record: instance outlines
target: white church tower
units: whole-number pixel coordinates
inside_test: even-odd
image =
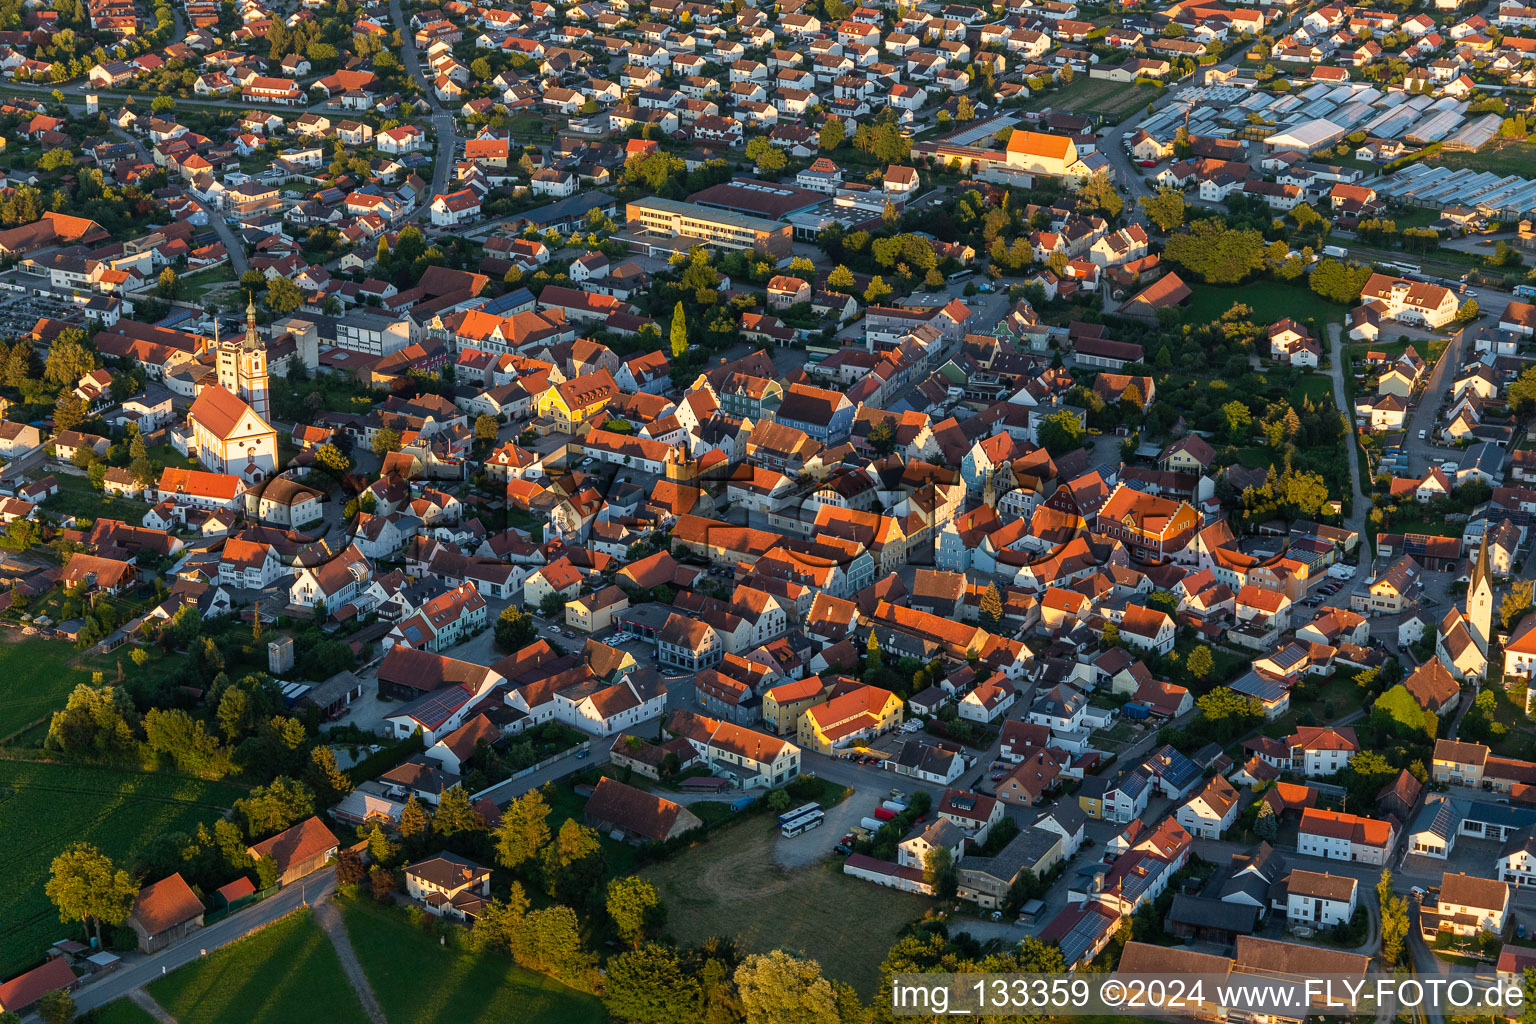
[[[264,421],[271,422],[269,383],[266,346],[256,328],[256,314],[253,300],[248,304],[246,332],[241,342],[219,342],[217,322],[215,320],[215,346],[217,353],[217,378],[219,386],[244,400]]]

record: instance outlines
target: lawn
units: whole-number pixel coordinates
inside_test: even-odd
[[[1320,341],[1326,337],[1320,326],[1328,322],[1344,323],[1346,307],[1328,302],[1305,286],[1272,280],[1259,280],[1238,286],[1228,287],[1194,283],[1192,287],[1193,293],[1186,307],[1186,322],[1203,323],[1216,320],[1235,304],[1241,303],[1253,309],[1252,319],[1255,323],[1266,324],[1288,317],[1304,322],[1312,320],[1318,324]]]
[[[94,1010],[84,1019],[91,1024],[154,1024],[156,1019],[125,996]]]
[[[30,724],[49,717],[53,711],[62,708],[76,683],[91,681],[88,670],[70,666],[77,652],[66,642],[35,637],[22,639],[15,630],[0,631],[0,662],[5,668],[5,678],[0,680],[0,740],[6,740]]]
[[[332,945],[309,911],[301,911],[150,984],[150,995],[181,1024],[216,1024],[236,1020],[251,1024],[305,1024],[317,1020],[342,1024],[368,1024],[368,1019],[345,976]]]
[[[1046,108],[1102,117],[1111,122],[1121,121],[1135,110],[1156,99],[1163,91],[1154,86],[1135,84],[1131,85],[1080,75],[1070,84],[1060,89],[1044,91],[1031,97],[1022,108],[1029,111],[1038,111]]]
[[[371,986],[389,1020],[409,1024],[502,1024],[509,1021],[526,1021],[532,1024],[590,1024],[608,1019],[600,1000],[519,967],[500,955],[476,955],[440,945],[433,935],[414,929],[401,918],[367,902],[351,901],[341,904],[348,933]]]
[[[45,509],[56,514],[90,519],[105,518],[116,519],[135,524],[140,523],[149,507],[144,503],[115,497],[108,497],[94,490],[87,478],[61,472],[54,472],[60,488],[58,493],[44,502]]]
[[[60,939],[81,937],[79,926],[62,924],[44,891],[52,858],[73,842],[90,842],[125,867],[150,840],[169,832],[190,833],[199,822],[211,822],[245,792],[241,787],[177,776],[74,764],[0,761],[0,836],[4,836],[8,884],[0,892],[0,921],[7,923],[0,944],[0,977],[8,977],[40,961],[47,946]]]
[[[1319,403],[1333,396],[1333,382],[1330,376],[1323,374],[1304,374],[1292,389],[1290,397],[1291,405],[1300,406],[1305,398],[1309,398],[1315,403]]]
[[[827,975],[850,983],[865,999],[872,997],[879,983],[878,967],[904,926],[933,905],[926,897],[898,892],[850,877],[825,862],[791,871],[774,866],[772,850],[777,831],[772,819],[752,817],[718,831],[706,842],[644,869],[640,874],[658,888],[668,912],[668,930],[681,942],[698,943],[712,936],[736,937],[744,952],[762,952],[780,948],[797,951],[822,963]]]

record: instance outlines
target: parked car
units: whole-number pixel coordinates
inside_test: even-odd
[[[848,855],[852,853],[851,847],[843,843],[840,843],[834,846],[834,852],[843,855]]]
[[[1421,429],[1418,433],[1418,437],[1421,441],[1427,439],[1427,429]]]

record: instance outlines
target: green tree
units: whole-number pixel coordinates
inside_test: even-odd
[[[278,277],[268,281],[265,302],[269,309],[279,314],[290,313],[304,303],[304,294],[296,284],[286,278]]]
[[[1037,431],[1040,444],[1054,457],[1058,457],[1081,446],[1083,431],[1083,427],[1076,414],[1065,410],[1046,417],[1041,422]]]
[[[1191,651],[1186,662],[1186,666],[1190,672],[1196,679],[1203,680],[1208,677],[1214,668],[1214,660],[1210,648],[1204,645],[1199,645]]]
[[[1225,426],[1225,432],[1228,440],[1235,444],[1246,440],[1252,424],[1252,415],[1246,404],[1238,400],[1234,400],[1224,404],[1221,408]]]
[[[852,290],[856,285],[855,279],[851,271],[845,265],[839,264],[829,273],[826,284],[829,289],[846,293]],[[1531,374],[1536,378],[1536,370],[1525,371]]]
[[[923,881],[933,887],[937,898],[941,900],[947,900],[953,898],[958,887],[958,875],[951,852],[946,848],[934,846],[925,853],[923,865]]]
[[[1384,868],[1377,885],[1378,904],[1380,912],[1381,958],[1388,969],[1395,967],[1401,960],[1409,927],[1408,910],[1406,900],[1392,892],[1392,876],[1389,869]]]
[[[254,841],[282,831],[293,825],[314,815],[315,809],[313,794],[305,784],[287,776],[278,776],[269,784],[252,790],[250,795],[234,802],[234,817],[242,826],[246,837]]]
[[[607,965],[604,998],[610,1012],[617,1019],[643,1024],[692,1024],[705,1019],[702,1013],[703,994],[698,974],[684,964],[676,949],[671,946],[651,943],[609,958]]]
[[[881,276],[875,275],[871,280],[864,293],[865,302],[872,305],[877,304],[893,293],[891,287],[886,284]]]
[[[503,813],[502,822],[495,834],[498,865],[508,869],[514,869],[533,860],[549,841],[550,832],[547,820],[551,810],[542,793],[536,788],[511,801]]]
[[[1273,840],[1278,836],[1278,820],[1272,806],[1268,802],[1260,800],[1258,807],[1254,827],[1255,834],[1262,839]]]
[[[1100,172],[1087,177],[1083,180],[1079,194],[1081,201],[1093,209],[1100,210],[1110,217],[1119,216],[1125,204],[1123,198],[1115,188],[1107,173]]]
[[[595,965],[593,958],[581,946],[579,922],[574,911],[567,906],[556,905],[526,913],[522,927],[514,937],[513,956],[524,966],[546,973],[577,987],[588,987]]]
[[[60,390],[54,409],[54,426],[58,431],[73,430],[85,421],[87,413],[84,401],[71,389]]]
[[[508,653],[514,653],[537,641],[537,629],[531,617],[525,612],[513,605],[509,605],[500,615],[494,627],[494,640],[497,648]]]
[[[824,123],[820,131],[818,140],[820,149],[827,152],[833,152],[843,144],[846,137],[845,128],[841,119],[834,117],[829,117]]]
[[[631,876],[612,879],[608,882],[605,906],[619,936],[633,947],[638,948],[648,929],[654,925],[661,909],[660,897],[652,885],[640,878]]]
[[[158,278],[157,290],[160,297],[167,299],[174,299],[178,297],[179,291],[179,280],[175,272],[170,266],[163,268]]]
[[[70,994],[62,989],[53,989],[42,994],[38,999],[36,1005],[38,1016],[44,1024],[72,1024],[76,1018],[76,1006]]]
[[[1138,202],[1145,212],[1149,220],[1165,233],[1185,224],[1186,204],[1184,193],[1177,189],[1165,186],[1160,188],[1154,196],[1140,198]]]
[[[820,965],[812,960],[800,959],[782,950],[775,950],[769,953],[749,955],[737,968],[734,976],[745,1014],[746,1024],[840,1024],[833,987],[822,975]]]
[[[45,892],[58,910],[61,921],[93,926],[99,945],[103,923],[114,927],[123,923],[131,913],[139,888],[133,877],[127,871],[117,868],[109,858],[94,846],[86,843],[75,843],[53,859]]]
[[[352,790],[353,786],[349,778],[340,770],[333,748],[324,744],[318,744],[311,749],[309,766],[306,779],[312,789],[319,797],[322,803],[328,806],[338,801]]]
[[[675,306],[670,328],[670,342],[673,359],[681,359],[688,349],[687,329],[683,304],[680,299]]]
[[[338,476],[348,473],[352,467],[352,460],[332,443],[325,443],[315,449],[314,458],[316,465]]]
[[[979,610],[983,625],[989,628],[995,627],[1002,619],[1003,606],[1000,592],[995,582],[991,582],[982,594],[979,604]]]
[[[600,878],[604,867],[598,835],[595,830],[568,818],[561,826],[553,842],[547,844],[541,853],[541,865],[546,893],[567,903],[581,898]]]
[[[371,448],[375,454],[382,458],[386,453],[399,450],[401,442],[400,434],[392,428],[382,427],[375,431],[369,443]]]
[[[432,816],[432,825],[434,834],[443,838],[448,838],[461,833],[477,833],[485,830],[485,821],[471,804],[468,791],[461,785],[455,785],[441,794],[438,805]]]
[[[429,815],[422,803],[416,796],[412,795],[403,807],[398,827],[401,837],[409,843],[414,844],[424,840],[430,833],[431,823]]]
[[[1517,580],[1512,583],[1500,602],[1500,620],[1504,630],[1511,630],[1533,606],[1533,580]]]
[[[474,426],[475,436],[478,441],[495,441],[500,426],[496,418],[488,414],[481,414],[475,419]]]
[[[1384,734],[1404,739],[1423,740],[1425,736],[1427,722],[1424,710],[1403,684],[1399,683],[1377,697],[1372,708],[1371,721],[1376,728],[1383,730]],[[1434,727],[1430,727],[1428,739],[1434,739]],[[1428,718],[1437,721],[1436,716],[1431,714]]]
[[[1478,318],[1480,314],[1479,308],[1475,299],[1469,298],[1461,305],[1455,318],[1457,322],[1464,324],[1470,323]]]

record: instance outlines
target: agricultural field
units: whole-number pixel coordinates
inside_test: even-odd
[[[1480,171],[1486,170],[1501,175],[1516,175],[1529,178],[1531,169],[1536,163],[1536,144],[1527,141],[1495,138],[1477,152],[1453,152],[1442,150],[1425,159],[1425,163],[1453,168],[1468,168]]]
[[[63,707],[76,684],[90,681],[90,671],[73,665],[77,653],[69,644],[37,637],[25,638],[16,630],[0,630],[0,660],[6,668],[0,681],[0,740],[4,740],[34,723],[47,720],[52,712]]]
[[[1111,122],[1118,122],[1138,108],[1157,99],[1162,90],[1155,86],[1121,83],[1079,75],[1069,85],[1057,90],[1043,92],[1032,97],[1024,104],[1024,110],[1035,111],[1046,109],[1063,110],[1090,116],[1101,116]]]
[[[433,935],[413,928],[398,916],[364,901],[345,901],[341,904],[348,935],[375,995],[389,1021],[416,1024],[503,1024],[510,1021],[534,1021],[538,1024],[598,1024],[608,1018],[600,1000],[525,969],[498,955],[477,955],[441,945]]]
[[[668,911],[668,929],[681,942],[697,943],[713,936],[735,936],[744,952],[763,952],[778,948],[798,950],[823,964],[827,976],[848,982],[866,999],[873,997],[879,982],[878,966],[904,926],[933,906],[926,897],[898,892],[842,874],[839,868],[826,861],[790,871],[775,866],[772,850],[778,832],[772,818],[752,817],[713,833],[710,840],[639,872],[657,888]]]
[[[245,792],[242,787],[177,776],[84,765],[0,760],[0,836],[4,836],[7,885],[0,889],[0,920],[7,924],[0,938],[0,976],[8,977],[39,962],[46,946],[62,938],[80,938],[79,926],[62,924],[44,889],[53,857],[74,842],[90,842],[125,867],[150,840],[165,833],[193,831],[198,823],[215,819]]]
[[[368,1018],[344,974],[334,948],[308,910],[291,915],[262,930],[166,976],[147,987],[150,994],[179,1024],[220,1024],[237,1020],[248,1024],[308,1024],[314,1020],[334,1024],[368,1024]]]

